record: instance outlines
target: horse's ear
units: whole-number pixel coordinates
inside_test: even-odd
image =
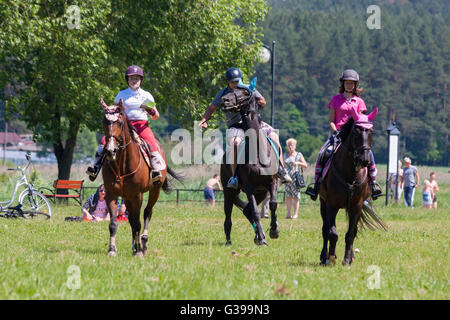
[[[351,115],[354,121],[357,122],[360,118],[360,117],[355,108],[352,108],[351,111]]]
[[[376,107],[368,116],[368,120],[371,121],[373,121],[377,115],[378,113],[378,108]]]
[[[106,109],[107,111],[108,107],[107,105],[104,101],[103,98],[100,98],[100,103],[105,111]]]
[[[123,101],[122,97],[119,101],[118,106],[122,113],[123,110],[124,111]]]

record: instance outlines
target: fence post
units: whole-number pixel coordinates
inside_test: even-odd
[[[176,189],[176,203],[178,207],[179,201],[179,189]]]

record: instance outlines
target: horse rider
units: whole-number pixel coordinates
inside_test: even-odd
[[[154,97],[149,92],[142,89],[141,85],[144,78],[144,74],[142,68],[136,65],[132,65],[125,70],[125,78],[128,88],[119,92],[115,98],[114,103],[117,106],[122,98],[125,112],[130,125],[134,127],[141,138],[147,142],[151,151],[151,163],[153,168],[152,175],[152,181],[155,182],[161,178],[161,170],[166,169],[166,164],[159,151],[156,139],[151,129],[148,125],[148,114],[153,121],[159,119],[159,113],[155,105]],[[88,174],[91,181],[95,180],[102,166],[105,153],[105,138],[104,136],[97,149],[93,166],[88,168],[86,172]]]
[[[316,200],[319,192],[322,171],[326,161],[324,158],[325,153],[332,153],[339,142],[339,130],[352,116],[351,110],[354,109],[358,114],[367,110],[364,100],[359,96],[363,89],[358,87],[360,77],[354,69],[348,69],[341,73],[339,95],[334,95],[328,105],[329,111],[329,124],[332,134],[321,149],[316,162],[314,187],[309,186],[305,193],[309,195],[312,200]],[[369,183],[371,190],[371,197],[375,200],[382,195],[381,189],[376,182],[376,177],[377,171],[372,150],[370,150],[370,162],[368,166],[369,178]],[[333,148],[332,152],[328,151]]]
[[[203,128],[207,128],[207,122],[218,107],[223,107],[221,97],[237,88],[242,80],[242,76],[241,72],[238,68],[232,67],[226,71],[225,76],[227,84],[227,87],[218,92],[213,100],[206,110],[199,124]],[[243,126],[243,120],[240,112],[223,108],[225,112],[228,130],[226,139],[229,148],[234,148],[236,154],[237,147],[244,141],[245,137]],[[279,148],[279,150],[282,150],[279,142],[279,138],[277,134],[271,126],[264,122],[261,122],[261,127],[265,132]],[[236,173],[237,164],[236,161],[232,161],[231,166],[232,172],[232,176],[227,183],[227,187],[235,189],[239,188],[239,182]],[[289,182],[293,182],[284,166],[281,155],[279,158],[279,167],[277,175],[281,179],[282,183]],[[255,89],[253,92],[256,102],[259,107],[264,107],[266,104],[265,98]]]

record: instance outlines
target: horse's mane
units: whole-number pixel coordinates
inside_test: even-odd
[[[341,141],[345,141],[347,137],[348,137],[350,133],[354,123],[354,119],[352,118],[350,118],[341,128],[339,135],[341,139]]]

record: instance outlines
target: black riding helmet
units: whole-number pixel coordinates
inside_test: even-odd
[[[238,81],[242,78],[242,75],[239,69],[234,67],[232,67],[228,69],[225,74],[226,80],[229,81],[233,82]]]
[[[355,70],[351,69],[347,69],[341,74],[340,81],[349,80],[351,80],[357,82],[359,82],[359,75]]]

